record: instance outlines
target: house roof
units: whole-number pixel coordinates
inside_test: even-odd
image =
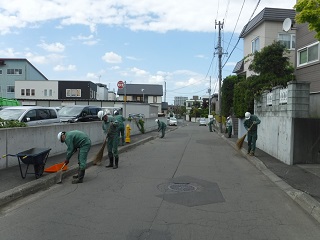
[[[239,73],[243,71],[244,69],[244,60],[243,59],[238,62],[237,63],[235,67],[234,68],[233,73]]]
[[[126,84],[126,95],[143,95],[141,94],[156,96],[163,96],[163,87],[162,85],[148,84]],[[119,88],[117,94],[120,95],[124,95],[124,88],[120,89]],[[143,91],[141,90],[144,89]]]
[[[284,19],[289,18],[294,21],[296,13],[295,10],[291,9],[270,8],[269,8],[265,8],[249,22],[245,25],[240,35],[240,38],[243,38],[262,23],[266,21],[281,22],[285,21],[284,20]]]
[[[41,76],[47,80],[48,80],[46,76],[41,73],[37,68],[30,63],[27,59],[23,58],[0,58],[0,62],[2,62],[2,64],[5,64],[5,61],[13,61],[11,60],[18,61],[25,61],[35,69]]]

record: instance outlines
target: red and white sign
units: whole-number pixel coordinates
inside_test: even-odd
[[[121,89],[124,88],[124,82],[122,81],[118,81],[117,86],[120,90]]]

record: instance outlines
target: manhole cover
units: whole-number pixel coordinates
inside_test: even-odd
[[[171,183],[173,184],[169,184],[168,188],[171,190],[178,192],[191,192],[196,191],[197,187],[194,186],[189,183]]]

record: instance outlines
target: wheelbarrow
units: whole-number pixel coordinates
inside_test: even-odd
[[[21,176],[24,180],[25,179],[27,174],[34,174],[36,179],[37,179],[42,176],[47,159],[51,150],[50,148],[32,148],[16,154],[8,154],[3,156],[3,157],[10,156],[17,157],[19,165]],[[35,172],[27,172],[30,170],[28,166],[33,165],[34,171]],[[24,164],[27,166],[23,167],[23,165]]]

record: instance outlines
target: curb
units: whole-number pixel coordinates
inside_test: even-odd
[[[249,156],[246,154],[246,150],[242,149],[240,151],[243,156],[252,164],[266,176],[292,199],[308,213],[317,221],[320,223],[320,203],[308,194],[302,191],[295,189],[267,168],[263,162],[254,156]],[[223,135],[218,134],[226,141],[235,149],[239,151],[235,143],[226,139]]]
[[[0,194],[0,208],[1,208],[10,203],[14,201],[19,199],[49,188],[50,187],[56,184],[57,180],[56,178],[56,174],[49,174],[51,175],[44,176],[36,180],[26,183],[22,185],[6,191],[1,193]],[[128,144],[119,149],[119,153],[127,151],[135,147],[143,144],[156,138],[152,136],[136,142]],[[78,165],[71,165],[68,170],[62,173],[62,180],[73,175],[78,171]],[[87,168],[93,166],[93,161],[94,157],[87,160]],[[107,158],[107,155],[102,156]]]

